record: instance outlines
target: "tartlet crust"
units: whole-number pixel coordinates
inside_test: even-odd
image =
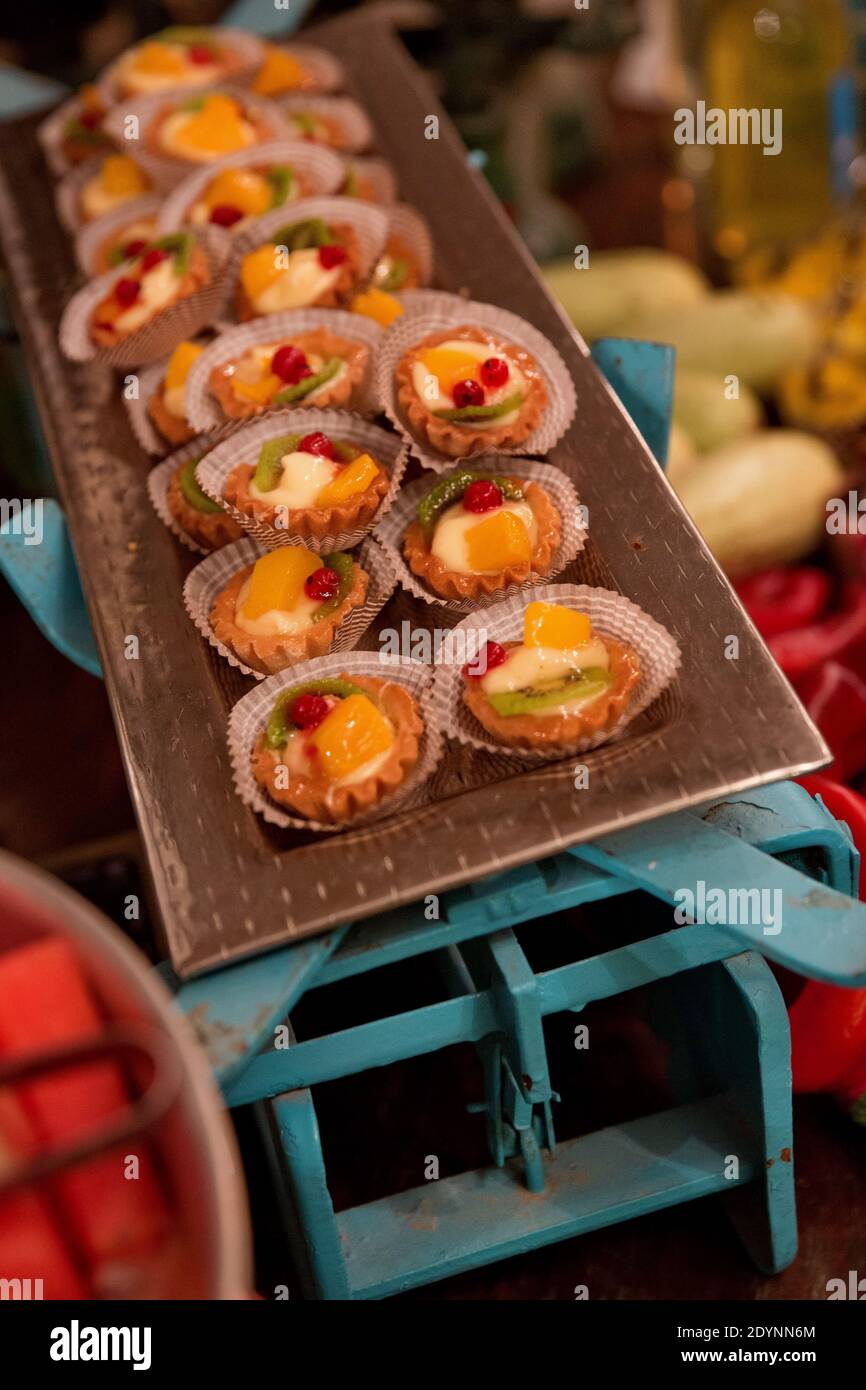
[[[366,599],[369,576],[357,563],[353,563],[352,583],[344,599],[334,611],[297,634],[253,635],[241,628],[236,621],[236,606],[241,589],[252,573],[254,565],[247,566],[237,572],[215,598],[209,617],[214,636],[226,646],[248,667],[266,674],[275,674],[299,662],[326,654],[331,649],[338,630],[352,611],[363,605]]]
[[[210,271],[207,259],[200,246],[194,246],[186,272],[179,277],[174,294],[147,319],[132,330],[122,332],[100,326],[113,304],[113,294],[108,294],[92,311],[89,329],[92,340],[100,347],[111,347],[139,333],[158,317],[183,300],[203,289],[210,282]]]
[[[535,360],[529,352],[478,326],[466,324],[427,335],[404,354],[395,368],[397,396],[412,429],[438,451],[451,457],[460,458],[518,445],[529,437],[537,427],[548,402],[548,392]],[[517,364],[527,381],[527,393],[516,418],[509,423],[498,427],[481,429],[438,418],[415,391],[412,379],[412,369],[420,351],[460,339],[488,344],[492,355],[500,351]]]
[[[352,394],[361,384],[370,356],[370,348],[365,344],[338,337],[325,327],[296,334],[291,339],[276,343],[273,350],[286,344],[295,346],[307,355],[314,354],[324,358],[340,356],[348,369],[335,384],[325,383],[318,391],[292,404],[292,408],[302,408],[308,405],[316,408],[337,407],[347,404]],[[272,407],[273,398],[264,405],[238,399],[232,387],[231,369],[241,360],[242,355],[217,365],[209,376],[209,390],[218,402],[224,415],[233,420],[263,413]]]
[[[354,228],[348,224],[333,224],[330,229],[347,253],[347,257],[340,267],[340,273],[333,283],[309,304],[299,307],[310,308],[338,307],[347,303],[360,279],[361,251],[360,243]],[[234,298],[238,320],[244,322],[267,315],[257,310],[245,291],[238,269]]]
[[[321,539],[330,535],[338,535],[364,525],[372,520],[389,488],[390,481],[384,466],[376,459],[380,471],[377,477],[364,491],[336,506],[321,508],[312,507],[284,510],[280,505],[267,504],[251,496],[248,487],[256,469],[252,465],[242,464],[233,469],[226,479],[223,492],[225,502],[245,516],[274,528],[279,515],[281,524],[278,529],[291,536]]]
[[[550,574],[554,555],[560,544],[562,526],[559,513],[545,489],[534,481],[513,477],[508,480],[521,488],[534,516],[537,529],[536,543],[529,564],[508,566],[496,574],[465,574],[447,569],[443,561],[433,554],[419,522],[413,521],[404,533],[403,553],[410,570],[438,595],[447,599],[471,599],[487,596],[516,584],[523,584],[533,576],[545,577]]]
[[[405,687],[394,682],[352,674],[341,677],[372,695],[393,726],[394,742],[382,767],[374,774],[360,782],[349,786],[335,786],[315,769],[308,775],[291,774],[286,788],[275,786],[276,770],[280,766],[277,754],[264,746],[264,733],[258,737],[252,756],[252,769],[255,780],[275,802],[296,816],[329,824],[344,824],[369,810],[398,789],[418,760],[420,738],[425,730],[414,699]]]
[[[194,432],[188,424],[185,418],[179,418],[168,410],[165,401],[165,381],[163,378],[147,404],[147,413],[163,438],[173,445],[179,446],[194,438]]]
[[[631,695],[640,678],[641,671],[638,657],[634,649],[612,638],[602,637],[611,657],[610,670],[614,677],[614,685],[581,710],[569,715],[536,716],[529,714],[506,716],[498,714],[489,702],[478,680],[464,676],[463,700],[477,721],[499,743],[506,746],[529,750],[569,749],[582,740],[597,734],[612,732],[624,713]],[[520,643],[503,643],[508,650]]]
[[[227,513],[202,512],[191,506],[182,492],[180,478],[184,464],[180,465],[171,476],[166,493],[167,506],[173,518],[187,535],[206,550],[216,550],[243,537],[243,528]]]

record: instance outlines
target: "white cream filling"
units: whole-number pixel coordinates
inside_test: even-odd
[[[470,564],[466,537],[468,531],[481,524],[494,514],[493,510],[486,513],[474,513],[463,509],[462,501],[445,510],[435,528],[430,552],[442,561],[448,570],[462,574],[483,573],[498,573],[501,566],[493,570],[475,571]],[[537,526],[532,509],[526,501],[507,500],[495,511],[506,511],[515,514],[522,522],[528,531],[531,545],[534,551],[537,535]]]
[[[321,266],[317,248],[306,248],[288,254],[286,266],[278,278],[254,299],[254,307],[263,313],[273,313],[310,305],[334,286],[340,277],[342,264],[329,269]]]
[[[427,368],[421,360],[417,360],[412,367],[412,381],[414,389],[430,411],[456,408],[452,394],[441,389],[439,378]],[[502,387],[494,388],[484,387],[484,405],[495,405],[515,393],[526,393],[526,378],[516,365],[506,357],[509,367],[509,376]],[[449,340],[437,346],[443,349],[463,352],[480,362],[492,357],[502,357],[506,356],[489,345],[465,340]],[[474,429],[496,428],[510,423],[517,418],[521,407],[517,406],[514,410],[493,419],[465,421],[466,427]]]
[[[249,490],[251,497],[266,503],[291,509],[313,507],[320,491],[335,478],[340,470],[340,464],[313,453],[294,451],[283,456],[281,476],[276,488],[262,492],[251,479]]]
[[[196,163],[208,163],[225,156],[226,150],[222,148],[210,149],[200,146],[190,147],[183,142],[182,135],[184,127],[201,113],[194,111],[179,111],[166,118],[159,131],[159,144],[167,152]],[[238,123],[239,140],[234,149],[242,149],[255,144],[257,138],[255,128],[248,122],[242,119]]]
[[[141,291],[137,300],[114,320],[115,329],[122,332],[135,331],[171,300],[178,286],[178,278],[174,270],[173,258],[170,256],[144,275],[141,281]]]
[[[118,207],[134,198],[141,196],[139,192],[127,192],[119,193],[107,191],[102,182],[101,176],[99,174],[83,185],[80,195],[80,205],[85,220],[90,221]]]
[[[223,67],[222,63],[193,63],[186,60],[184,45],[164,44],[165,48],[183,59],[184,72],[156,72],[139,69],[136,64],[140,49],[134,49],[125,56],[118,65],[117,78],[127,90],[146,94],[169,90],[180,87],[208,85],[218,80]]]
[[[255,619],[245,616],[244,609],[249,594],[250,580],[248,579],[242,586],[237,598],[235,612],[235,621],[238,627],[251,635],[260,636],[291,635],[309,628],[312,624],[314,611],[321,606],[321,601],[311,600],[302,592],[292,610],[272,609]]]
[[[574,670],[599,667],[609,671],[610,657],[606,646],[598,637],[580,646],[567,649],[520,646],[512,649],[507,660],[487,673],[480,681],[481,687],[487,695],[516,691],[530,687],[535,688],[546,682],[553,682]],[[575,711],[598,697],[580,697],[532,711],[533,717],[546,717]]]

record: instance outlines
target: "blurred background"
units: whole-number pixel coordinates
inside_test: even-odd
[[[677,347],[675,414],[668,459],[668,475],[833,750],[830,784],[850,789],[845,818],[866,847],[866,522],[860,535],[857,506],[866,468],[866,0],[588,0],[437,0],[436,4],[406,2],[390,7],[404,20],[406,44],[430,77],[478,164],[541,265],[548,285],[587,341],[608,336],[651,339]],[[119,921],[129,892],[147,899],[137,837],[104,689],[50,647],[0,580],[0,617],[13,662],[0,691],[0,846],[52,870]],[[695,1232],[687,1209],[646,1219],[425,1291],[420,1297],[564,1297],[579,1275],[598,1297],[811,1297],[829,1247],[856,1268],[852,1213],[863,1213],[863,1132],[821,1098],[799,1101],[798,1132],[804,1253],[797,1265],[771,1284],[747,1269],[721,1217]],[[448,1135],[454,1096],[476,1097],[475,1057],[468,1049],[448,1054],[449,1105],[439,1068],[435,1087],[426,1074],[433,1058],[392,1069],[386,1086],[367,1076],[321,1088],[321,1110],[337,1202],[368,1200],[405,1182],[406,1094],[429,1094],[438,1135]],[[0,62],[71,87],[88,81],[124,47],[167,23],[202,23],[226,16],[243,26],[245,4],[82,1],[63,7],[9,6],[0,24]],[[579,1124],[586,1129],[619,1119],[636,1088],[651,1099],[661,1068],[637,1012],[608,1007],[597,1014],[610,1044],[607,1068],[586,1070]],[[51,495],[51,480],[14,332],[4,321],[0,346],[0,492],[5,496]],[[766,155],[762,144],[676,143],[677,110],[783,110],[781,149]],[[256,1196],[260,1288],[286,1277],[267,1239],[267,1196]],[[267,1192],[254,1135],[240,1133],[254,1194]],[[147,910],[123,927],[146,953],[156,954]],[[480,1129],[476,1153],[453,1133],[452,1167],[484,1162]],[[321,0],[306,7],[311,22],[358,6]],[[63,749],[43,735],[63,710]],[[336,1020],[354,1006],[327,996]]]

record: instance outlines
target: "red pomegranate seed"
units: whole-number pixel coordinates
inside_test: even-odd
[[[327,567],[322,567],[307,577],[304,587],[306,596],[312,600],[319,601],[325,601],[335,596],[339,589],[339,576],[334,570]]]
[[[149,250],[142,256],[141,263],[141,270],[142,274],[146,274],[153,269],[169,258],[169,254],[166,250],[154,247]]]
[[[139,297],[141,290],[140,281],[130,278],[122,278],[117,283],[114,290],[114,296],[118,303],[125,308],[134,304]]]
[[[107,321],[94,321],[94,327],[99,330],[113,332],[114,330],[114,324]]]
[[[270,371],[289,384],[295,384],[312,373],[304,353],[294,345],[283,345],[275,351],[271,360]]]
[[[347,258],[347,252],[343,246],[335,244],[321,246],[318,251],[318,256],[320,264],[324,269],[331,269],[344,263]]]
[[[242,210],[234,206],[226,204],[220,204],[213,207],[210,212],[209,221],[213,224],[224,227],[230,227],[242,219],[244,215]]]
[[[190,62],[201,65],[208,64],[213,62],[213,55],[211,50],[204,45],[191,45],[188,50],[188,57]]]
[[[483,362],[480,369],[481,379],[485,386],[494,389],[501,387],[506,383],[509,377],[509,367],[507,361],[501,358],[492,357]]]
[[[138,256],[145,250],[147,243],[144,239],[133,239],[122,247],[123,256],[128,259],[132,259]]]
[[[488,642],[473,661],[466,664],[462,669],[463,676],[469,679],[480,679],[489,671],[503,664],[508,658],[508,651],[502,646],[495,642]]]
[[[312,729],[318,726],[324,719],[328,713],[328,705],[324,696],[308,693],[298,696],[293,702],[289,711],[289,717],[296,726],[303,729]]]
[[[483,388],[478,381],[467,379],[456,383],[452,393],[455,407],[459,409],[483,405],[485,397]]]
[[[500,506],[503,500],[503,495],[498,486],[490,480],[484,479],[478,479],[470,484],[463,495],[462,504],[464,509],[470,512],[477,513],[487,512]]]
[[[320,432],[313,432],[302,438],[297,446],[299,451],[318,455],[333,460],[336,456],[333,444],[326,435]]]
[[[95,130],[100,126],[103,118],[103,112],[93,109],[82,111],[79,118],[80,123],[86,130]]]

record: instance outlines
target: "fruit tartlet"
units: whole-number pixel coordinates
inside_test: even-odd
[[[184,534],[203,550],[212,551],[242,538],[243,529],[222,507],[205,494],[197,483],[195,471],[200,458],[192,458],[183,463],[172,473],[166,493],[166,505],[171,516]]]
[[[328,653],[343,622],[366,601],[369,575],[346,551],[320,556],[301,546],[290,546],[267,552],[254,563],[239,570],[216,596],[209,616],[213,635],[251,669],[271,675],[301,661]]]
[[[101,127],[108,108],[102,95],[96,85],[83,85],[77,94],[74,109],[63,124],[60,133],[60,153],[67,166],[75,166],[111,149],[112,145],[110,138]]]
[[[97,170],[81,183],[78,190],[77,211],[79,220],[84,223],[90,222],[149,192],[152,185],[148,176],[133,159],[126,155],[109,154],[101,162]]]
[[[536,481],[460,468],[435,484],[417,505],[416,518],[404,533],[403,550],[407,565],[434,592],[447,599],[476,599],[524,582],[532,575],[548,576],[563,531],[560,515],[547,491]]]
[[[262,63],[252,83],[252,90],[263,97],[276,98],[298,92],[328,92],[339,86],[342,80],[342,70],[336,60],[327,52],[305,45],[288,45],[265,44]]]
[[[571,748],[584,739],[612,731],[624,714],[642,671],[634,648],[594,630],[587,614],[561,605],[540,601],[526,605],[523,642],[487,643],[476,660],[463,669],[463,701],[477,721],[499,744],[524,750],[543,751]]]
[[[311,192],[303,177],[285,162],[263,165],[252,163],[248,166],[221,169],[216,173],[186,210],[184,221],[194,225],[211,224],[235,231],[247,225],[252,219]]]
[[[107,294],[94,308],[90,321],[90,337],[100,347],[109,348],[136,333],[165,311],[203,288],[211,278],[206,255],[189,234],[177,233],[159,238],[123,267]]]
[[[194,432],[190,427],[186,416],[185,395],[186,381],[192,366],[205,349],[194,341],[184,340],[175,347],[167,364],[165,373],[147,404],[148,415],[162,436],[172,445],[180,445],[193,438]]]
[[[548,404],[548,392],[534,357],[527,350],[507,342],[494,332],[474,325],[464,325],[431,333],[405,353],[395,368],[397,396],[412,428],[441,453],[456,458],[517,446],[533,434]]]
[[[298,308],[335,306],[346,303],[351,297],[360,276],[361,252],[358,237],[352,225],[327,222],[319,217],[311,217],[287,225],[275,231],[270,240],[244,255],[240,264],[235,300],[238,317],[243,322],[262,315]]]
[[[198,165],[212,163],[226,156],[264,143],[284,133],[253,103],[248,102],[239,94],[217,91],[209,93],[178,98],[161,106],[149,123],[144,136],[146,148],[153,154]]]
[[[261,447],[256,465],[241,464],[228,474],[223,490],[226,503],[245,516],[297,538],[321,538],[348,532],[371,522],[390,487],[389,473],[370,453],[347,440],[337,440],[317,430],[305,436],[288,434],[267,440]]]
[[[346,824],[396,792],[419,759],[419,742],[425,730],[415,699],[402,684],[368,676],[345,675],[299,683],[282,692],[272,710],[265,732],[257,739],[252,760],[253,778],[271,799],[298,817],[331,825]]]
[[[110,71],[111,82],[121,96],[148,95],[188,87],[208,86],[236,75],[250,62],[249,39],[244,35],[242,50],[228,32],[217,29],[174,26],[163,30],[131,48],[119,58]]]
[[[249,346],[242,354],[217,364],[210,373],[209,388],[225,416],[233,419],[246,418],[273,408],[296,406],[337,407],[346,405],[363,380],[370,358],[370,349],[366,343],[347,340],[323,326],[268,342]]]

